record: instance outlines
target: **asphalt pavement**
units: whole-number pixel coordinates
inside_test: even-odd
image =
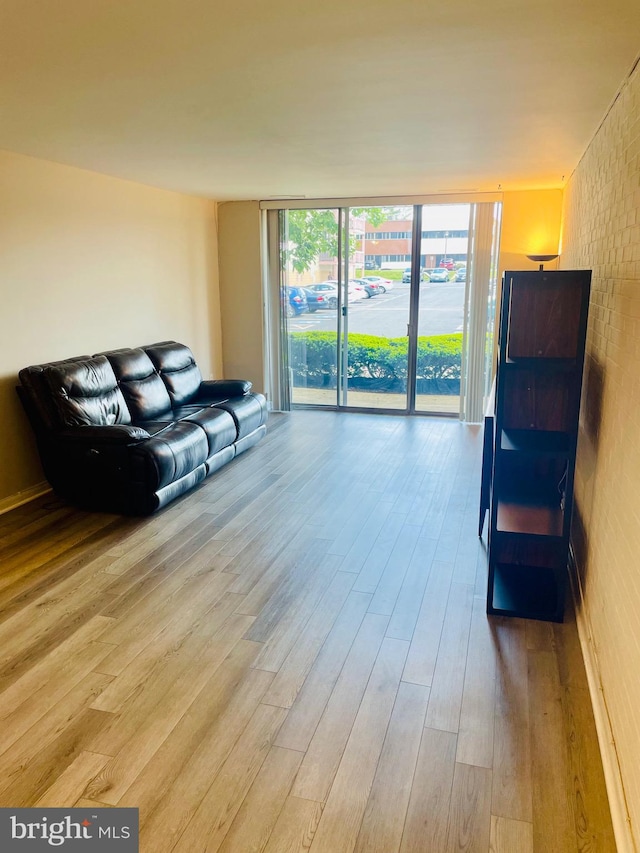
[[[406,335],[409,318],[409,286],[395,281],[394,289],[386,293],[350,304],[348,308],[348,327],[350,332],[363,333],[388,337],[400,337]],[[427,282],[420,285],[419,336],[442,334],[462,331],[463,323],[465,282],[434,283]],[[336,331],[337,311],[324,309],[313,313],[305,313],[289,320],[290,331],[306,331],[311,330]]]

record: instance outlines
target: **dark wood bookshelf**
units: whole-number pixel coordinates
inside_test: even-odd
[[[580,399],[591,271],[505,271],[503,278],[494,405],[485,418],[485,427],[479,533],[483,529],[485,514],[489,512],[488,540],[489,566],[486,611],[491,614],[557,621],[563,620]]]

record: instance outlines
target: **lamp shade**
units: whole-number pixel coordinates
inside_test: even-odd
[[[526,257],[530,260],[539,263],[539,271],[543,271],[543,263],[549,261],[553,260],[559,257],[559,254],[528,254]]]

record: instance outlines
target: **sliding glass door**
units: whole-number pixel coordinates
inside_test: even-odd
[[[281,210],[279,220],[280,285],[282,374],[281,382],[292,405],[336,406],[338,402],[339,378],[341,359],[341,319],[345,293],[341,271],[344,239],[343,214],[340,209],[311,209],[307,210]]]
[[[492,297],[494,301],[500,204],[485,203],[281,210],[279,214],[279,285],[281,324],[281,386],[290,405],[423,413],[442,413],[480,420],[487,376],[491,369]]]
[[[280,212],[280,294],[283,328],[283,381],[289,384],[289,396],[292,404],[407,411],[408,330],[411,283],[404,273],[410,257],[413,208],[362,208],[286,210]],[[394,238],[396,260],[393,268],[383,270],[373,261],[366,259],[367,251],[375,248],[376,243],[366,231],[388,220],[397,234]]]
[[[408,330],[410,315],[411,282],[405,271],[410,265],[413,228],[413,207],[366,207],[349,209],[348,216],[349,229],[345,264],[352,300],[344,314],[343,341],[343,363],[341,404],[345,406],[381,410],[406,411],[408,404]],[[382,261],[381,243],[376,236],[385,233],[386,255],[396,259]]]
[[[422,270],[417,328],[416,379],[415,408],[416,412],[431,412],[458,414],[460,407],[460,388],[464,325],[465,293],[467,278],[469,221],[471,204],[452,205],[423,205],[421,209],[420,260]]]

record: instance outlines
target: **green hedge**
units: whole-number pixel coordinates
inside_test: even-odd
[[[372,379],[407,380],[407,361],[408,337],[390,338],[362,334],[349,334],[349,363],[348,374],[350,378],[358,377]],[[307,332],[294,332],[290,334],[290,365],[295,379],[311,380],[315,383],[336,377],[336,332],[311,331]],[[459,380],[461,369],[462,333],[418,337],[417,380],[445,379]]]

